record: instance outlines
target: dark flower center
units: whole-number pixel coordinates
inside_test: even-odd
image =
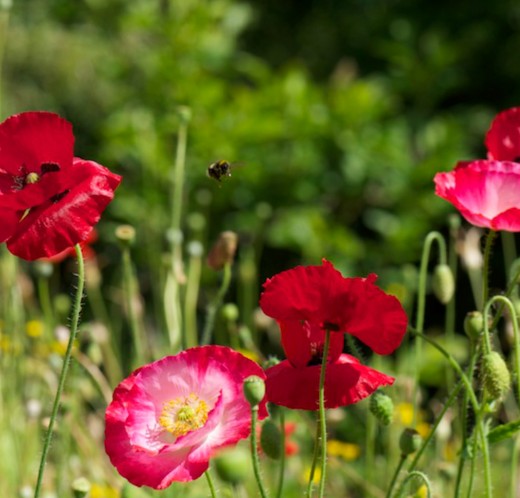
[[[327,331],[340,331],[340,326],[337,324],[330,322],[323,322],[322,326],[323,330]]]
[[[60,201],[62,199],[68,194],[70,190],[66,190],[62,192],[51,197],[50,200],[51,202],[56,203]]]
[[[47,173],[52,172],[60,171],[61,168],[60,168],[59,164],[52,162],[46,162],[41,164],[41,174],[42,176]]]

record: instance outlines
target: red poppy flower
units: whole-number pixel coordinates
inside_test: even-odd
[[[332,331],[352,334],[368,346],[375,352],[383,355],[392,353],[400,344],[406,331],[407,317],[398,299],[385,293],[374,284],[377,276],[373,274],[365,278],[344,278],[329,261],[323,260],[322,266],[300,266],[283,272],[266,281],[260,301],[260,305],[264,313],[280,322],[291,321],[305,321]]]
[[[436,174],[434,180],[436,186],[435,193],[442,198],[453,204],[467,221],[476,226],[497,230],[516,232],[520,231],[520,163],[501,161],[478,160],[470,162],[460,162],[452,172]]]
[[[494,119],[486,135],[485,143],[488,150],[488,158],[492,160],[520,162],[520,107],[515,107],[500,112]]]
[[[105,449],[112,463],[123,476],[136,486],[147,486],[157,489],[164,489],[175,481],[185,482],[197,479],[208,469],[210,459],[221,448],[235,445],[239,440],[249,436],[251,429],[251,408],[243,393],[243,381],[252,374],[264,379],[264,374],[259,365],[230,348],[212,345],[189,349],[146,365],[135,371],[115,389],[112,401],[106,410]],[[265,398],[259,405],[259,420],[264,419],[267,415]]]
[[[44,257],[51,257],[86,239],[94,226],[99,220],[102,212],[113,198],[114,192],[122,178],[112,173],[106,168],[94,162],[73,157],[74,138],[71,124],[55,114],[46,112],[28,112],[10,117],[0,125],[0,211],[2,218],[0,229],[0,242],[7,242],[8,249],[14,254],[24,259],[32,260]]]
[[[288,359],[266,370],[266,397],[272,403],[294,409],[318,410],[319,381],[325,336],[325,332],[320,326],[307,322],[287,321],[280,323],[283,347]],[[331,333],[330,344],[325,380],[325,408],[333,408],[354,404],[368,396],[382,386],[394,384],[393,378],[361,364],[357,359],[347,354],[342,354],[344,338],[342,334]]]

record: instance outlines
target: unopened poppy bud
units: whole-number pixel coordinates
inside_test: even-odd
[[[209,267],[215,270],[220,270],[227,264],[229,264],[233,262],[237,247],[238,242],[238,238],[237,234],[231,231],[226,231],[221,233],[218,239],[210,251],[207,257],[207,263]]]
[[[282,453],[282,448],[281,443],[282,437],[281,432],[278,426],[271,420],[267,420],[262,426],[260,438],[260,444],[263,451],[267,456],[273,459],[279,459]]]
[[[235,322],[238,320],[239,316],[239,310],[236,304],[232,303],[227,303],[222,307],[221,312],[222,316],[226,321],[231,322]]]
[[[135,240],[135,228],[128,224],[124,224],[117,227],[115,231],[115,235],[119,243],[123,246],[128,246],[132,245]]]
[[[245,481],[249,474],[249,470],[248,453],[241,448],[235,448],[232,450],[225,450],[218,454],[212,461],[214,463],[216,472],[221,480],[230,484],[236,485]]]
[[[247,400],[252,407],[258,406],[264,397],[265,393],[265,384],[263,380],[259,377],[254,375],[248,377],[244,380],[243,387],[244,394]]]
[[[484,325],[484,321],[483,314],[478,311],[467,312],[464,322],[464,330],[466,334],[470,339],[474,340],[478,340],[481,335],[483,331]]]
[[[179,117],[181,121],[185,124],[189,123],[191,119],[192,114],[191,109],[187,106],[178,106],[177,111]]]
[[[399,444],[402,455],[406,456],[411,454],[417,451],[420,447],[422,443],[422,438],[420,434],[414,429],[410,428],[405,428],[403,432],[400,437]]]
[[[273,356],[269,356],[267,360],[263,363],[265,364],[263,365],[265,369],[272,367],[280,363],[280,361],[277,357]]]
[[[377,391],[370,397],[369,408],[372,414],[384,425],[388,425],[392,422],[393,418],[394,410],[394,406],[391,398],[387,395],[380,391]]]
[[[511,384],[511,375],[503,358],[498,352],[493,351],[483,356],[482,365],[483,384],[486,390],[493,399],[498,400],[503,398],[510,388]]]
[[[432,288],[433,292],[439,301],[443,304],[447,304],[453,297],[455,289],[455,283],[452,271],[447,264],[439,264],[435,267],[432,279]]]
[[[81,477],[76,479],[72,483],[72,489],[74,498],[85,498],[90,491],[91,486],[89,481],[85,477]]]

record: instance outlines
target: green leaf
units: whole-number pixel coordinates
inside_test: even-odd
[[[493,444],[505,440],[511,437],[520,430],[520,419],[496,427],[489,432],[487,436],[489,444]]]

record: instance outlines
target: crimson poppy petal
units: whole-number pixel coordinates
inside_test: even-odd
[[[74,138],[71,123],[53,113],[45,112],[24,112],[10,117],[0,124],[0,176],[5,179],[5,175],[15,176],[32,172],[40,173],[42,164],[49,163],[58,165],[61,170],[72,167]],[[0,182],[0,187],[4,188],[4,182]]]
[[[301,368],[306,366],[313,362],[321,363],[323,348],[325,340],[325,332],[318,325],[308,322],[294,321],[279,321],[282,344],[287,358],[294,367]],[[331,334],[329,348],[329,354],[328,361],[331,363],[335,362],[342,352],[344,343],[344,338],[342,334]]]
[[[113,198],[114,191],[121,181],[121,177],[112,173],[106,168],[94,162],[75,158],[73,167],[66,171],[61,172],[64,179],[64,185],[69,187],[60,197],[52,199],[32,210],[28,214],[19,224],[15,234],[7,241],[8,249],[14,254],[26,260],[32,260],[44,257],[50,257],[86,239],[94,226],[99,220],[102,212]]]
[[[325,385],[325,408],[335,408],[356,403],[370,395],[381,386],[393,384],[394,378],[363,365],[355,358],[346,354],[342,354],[335,363],[327,365]],[[268,401],[278,405],[293,409],[314,410],[319,409],[318,402],[320,365],[315,365],[303,368],[295,368],[286,360],[266,370],[266,393]]]
[[[15,231],[19,221],[22,215],[22,213],[10,210],[2,210],[2,221],[0,224],[0,243],[5,241],[12,236]]]
[[[501,161],[513,161],[518,162],[520,159],[520,107],[514,107],[501,112],[495,117],[486,135],[485,142],[488,152],[488,158]]]
[[[347,311],[345,322],[346,332],[355,336],[375,352],[382,355],[391,354],[400,344],[406,332],[408,320],[406,314],[397,298],[387,294],[368,279],[352,278],[354,279],[345,279],[345,295],[349,297],[348,302],[345,307]]]
[[[323,260],[322,266],[298,266],[292,269],[284,271],[267,280],[264,285],[264,291],[261,296],[260,305],[265,314],[280,321],[289,320],[303,320],[320,323],[332,317],[328,316],[330,297],[342,283],[343,279],[341,273],[334,269],[330,262]]]

